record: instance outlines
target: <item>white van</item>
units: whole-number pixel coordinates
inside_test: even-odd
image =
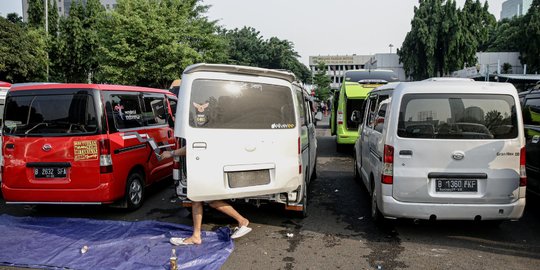
[[[184,72],[179,93],[179,102],[176,114],[175,134],[181,146],[186,146],[187,154],[185,158],[178,158],[173,175],[177,186],[176,191],[181,200],[205,201],[221,199],[242,199],[258,204],[262,201],[271,201],[285,204],[286,209],[297,211],[303,216],[307,215],[307,186],[312,178],[316,177],[316,155],[317,143],[312,108],[312,99],[296,80],[293,73],[252,67],[215,64],[196,64],[187,68]]]
[[[391,84],[377,88],[370,93],[361,129],[361,135],[355,146],[355,175],[360,178],[372,197],[372,216],[376,221],[385,218],[406,218],[440,220],[515,220],[522,216],[525,205],[526,180],[525,167],[525,145],[523,123],[517,91],[511,84],[461,81],[424,81],[418,82]]]

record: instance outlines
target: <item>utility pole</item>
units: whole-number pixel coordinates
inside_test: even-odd
[[[45,5],[45,34],[46,38],[45,42],[48,43],[48,0],[44,0],[45,4],[44,7]],[[46,80],[48,83],[49,79],[49,54],[47,49],[46,66]]]

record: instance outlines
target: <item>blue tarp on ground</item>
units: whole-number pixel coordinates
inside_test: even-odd
[[[170,269],[169,260],[173,248],[175,248],[178,258],[179,269],[219,269],[233,251],[234,245],[229,236],[230,232],[229,228],[224,227],[212,232],[203,232],[203,244],[177,247],[173,246],[169,243],[169,238],[174,236],[187,237],[192,234],[192,227],[178,224],[154,221],[146,221],[132,222],[97,220],[73,218],[15,217],[7,215],[0,215],[0,265],[5,265],[52,269],[66,268],[77,269]],[[81,253],[81,247],[88,246],[87,253]]]

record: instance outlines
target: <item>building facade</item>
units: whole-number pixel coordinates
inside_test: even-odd
[[[517,16],[517,17],[525,15],[528,11],[532,3],[532,0],[508,0],[504,2],[503,1],[500,17],[501,19],[510,18]]]
[[[343,80],[344,73],[348,70],[361,69],[365,68],[365,64],[371,57],[371,55],[336,55],[332,56],[309,56],[309,66],[313,76],[314,75],[319,72],[318,66],[321,62],[325,64],[326,74],[330,77],[331,81],[331,88],[335,89],[339,88]]]
[[[85,4],[86,4],[86,0],[48,0],[50,6],[52,6],[52,1],[56,1],[57,2],[58,12],[59,16],[65,16],[69,15],[69,13],[72,3],[77,1],[81,1]],[[101,3],[106,10],[111,10],[115,8],[116,8],[116,6],[117,0],[100,0]],[[28,19],[28,0],[22,0],[23,20],[25,23]]]

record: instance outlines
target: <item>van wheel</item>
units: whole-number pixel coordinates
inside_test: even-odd
[[[130,174],[127,181],[126,188],[125,199],[127,203],[127,209],[132,210],[138,209],[142,205],[144,198],[144,183],[142,175],[138,171]]]
[[[306,181],[304,184],[305,185],[303,189],[303,196],[302,200],[303,210],[298,212],[299,217],[302,218],[306,218],[308,215],[308,189]]]
[[[354,172],[354,178],[356,182],[361,183],[362,181],[361,182],[361,177],[359,172],[357,162],[357,157],[356,152],[355,150],[354,159],[354,166],[353,164]]]
[[[372,181],[371,190],[371,215],[373,220],[375,224],[380,225],[384,223],[384,218],[381,212],[379,211],[377,203],[377,192],[373,182]]]

